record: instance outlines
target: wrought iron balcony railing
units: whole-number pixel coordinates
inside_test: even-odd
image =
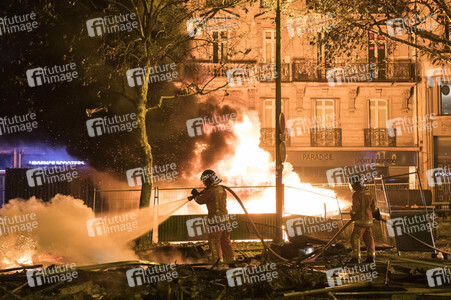
[[[342,128],[319,128],[315,127],[310,129],[310,138],[312,147],[342,147]]]
[[[228,6],[235,6],[236,2],[235,4],[233,0],[205,0],[205,3],[207,7]]]
[[[275,128],[262,128],[261,131],[261,145],[264,146],[268,147],[275,146]],[[291,140],[289,136],[287,131],[285,135],[286,139],[285,141],[286,145],[286,146],[290,146],[291,142]]]
[[[323,65],[317,64],[315,60],[297,60],[291,63],[282,63],[281,78],[283,82],[295,81],[296,82],[308,81],[315,82],[327,82],[328,80],[338,85],[349,82],[371,82],[398,81],[403,82],[414,81],[414,65],[409,62],[392,62],[377,64],[372,68],[366,63],[360,63],[341,65],[336,65],[327,68]],[[225,77],[229,74],[233,74],[233,78],[238,80],[242,84],[256,82],[272,82],[276,79],[275,64],[258,63],[254,60],[248,60],[236,61],[230,60],[222,64],[218,63],[214,63],[208,60],[196,60],[185,64],[185,69],[200,78]],[[326,76],[327,71],[334,69],[330,77]],[[347,68],[343,75],[343,68]]]
[[[328,79],[339,84],[349,82],[370,82],[375,81],[379,82],[384,81],[403,81],[405,82],[414,81],[415,76],[414,69],[414,64],[409,62],[389,62],[372,65],[366,63],[344,64],[341,65],[337,64],[326,68],[324,65],[319,64],[314,60],[300,59],[292,63],[292,81],[328,81]],[[335,70],[331,72],[332,76],[327,79],[326,72],[330,70]],[[346,70],[344,74],[342,69]]]
[[[388,147],[396,147],[396,129],[388,128],[365,128],[364,131],[364,147],[381,147],[383,146]]]
[[[216,63],[206,60],[197,60],[192,62],[186,63],[184,68],[190,73],[195,74],[196,77],[204,78],[232,76],[234,80],[243,84],[258,82],[273,82],[276,78],[276,68],[275,63],[258,63],[254,60],[232,61],[228,61],[224,64]],[[282,81],[290,81],[290,64],[286,63],[281,65]]]

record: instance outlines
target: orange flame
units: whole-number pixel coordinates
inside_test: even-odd
[[[261,186],[275,186],[275,165],[270,153],[259,147],[260,141],[260,123],[256,112],[252,111],[244,114],[242,122],[234,122],[233,130],[238,139],[228,142],[233,144],[235,152],[227,155],[211,167],[223,181],[226,186],[251,186],[256,188],[236,189],[240,197],[244,194],[245,205],[249,213],[275,213],[275,188],[257,188]],[[331,212],[338,212],[338,205],[343,208],[346,204],[335,198],[335,191],[314,187],[307,183],[302,183],[297,173],[293,172],[293,167],[289,162],[284,163],[283,180],[285,187],[285,214],[319,215],[324,214],[324,210]],[[229,201],[228,206],[229,213],[243,213],[239,204],[234,201]],[[206,146],[198,144],[196,148],[196,154],[200,155]],[[199,178],[200,174],[196,174],[195,180]]]

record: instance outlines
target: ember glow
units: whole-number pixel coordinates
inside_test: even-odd
[[[33,259],[34,251],[30,250],[28,250],[24,252],[12,251],[8,254],[8,256],[3,257],[1,261],[0,266],[3,269],[20,267],[25,266],[29,266],[33,265]]]
[[[253,188],[234,188],[238,195],[243,198],[246,207],[249,213],[275,213],[275,188],[266,186],[275,186],[275,164],[270,154],[260,147],[260,122],[256,111],[251,111],[244,114],[242,122],[233,122],[233,131],[237,138],[228,140],[236,152],[228,154],[211,166],[226,185],[231,187],[244,186]],[[309,183],[302,183],[297,173],[293,172],[293,166],[288,162],[284,163],[283,180],[285,187],[285,214],[324,215],[324,204],[328,213],[336,213],[338,209],[338,204],[333,190],[312,187]],[[229,213],[242,214],[242,209],[236,201],[228,201],[228,207]],[[196,148],[196,154],[200,155],[205,147],[199,144]],[[199,174],[192,178],[193,182],[198,182],[202,169]],[[345,202],[339,201],[340,208],[345,206]]]

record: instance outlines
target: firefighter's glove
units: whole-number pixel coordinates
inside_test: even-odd
[[[354,221],[355,221],[357,213],[356,215],[356,213],[351,211],[350,214],[351,220]]]
[[[378,208],[372,212],[373,218],[374,218],[379,221],[382,219],[381,216],[379,208]]]
[[[193,198],[195,198],[200,194],[196,189],[192,189],[191,194]]]

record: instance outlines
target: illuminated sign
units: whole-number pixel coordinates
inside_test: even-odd
[[[85,162],[83,161],[28,161],[28,164],[31,165],[85,165]]]
[[[375,163],[377,167],[398,166],[417,166],[416,156],[416,152],[412,151],[330,151],[288,151],[288,161],[296,166],[309,167],[319,167],[317,166],[328,167],[362,165]]]

